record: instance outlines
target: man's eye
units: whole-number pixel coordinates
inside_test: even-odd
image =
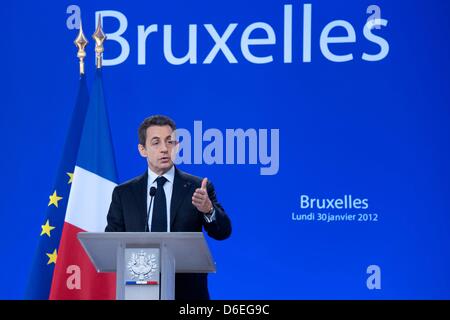
[[[159,142],[157,141],[153,141],[152,144],[154,146],[159,144]]]

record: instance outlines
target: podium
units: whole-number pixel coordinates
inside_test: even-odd
[[[112,232],[108,233],[80,232],[77,236],[87,254],[98,272],[116,272],[116,300],[173,300],[175,296],[175,273],[216,273],[216,266],[202,232]]]

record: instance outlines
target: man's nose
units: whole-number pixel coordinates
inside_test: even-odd
[[[167,153],[168,151],[168,147],[166,143],[164,141],[161,145],[161,149],[160,151],[164,153]]]

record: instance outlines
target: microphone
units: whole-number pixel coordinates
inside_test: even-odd
[[[153,199],[156,193],[156,189],[157,190],[153,185],[150,189],[149,194],[151,198],[150,200],[150,204],[148,209],[146,219],[145,232],[148,232],[149,230],[148,222],[149,218],[149,213],[152,205]]]

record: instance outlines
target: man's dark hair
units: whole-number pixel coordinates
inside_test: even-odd
[[[176,129],[176,125],[174,121],[170,118],[166,116],[162,115],[154,115],[147,118],[143,121],[139,127],[138,132],[139,145],[140,144],[144,146],[145,146],[147,131],[148,128],[152,126],[166,126],[166,125],[170,126],[173,131],[177,130]]]

